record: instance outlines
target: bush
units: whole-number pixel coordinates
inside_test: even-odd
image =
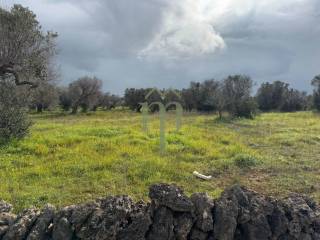
[[[257,110],[257,105],[255,101],[250,94],[252,90],[253,82],[250,77],[243,75],[233,75],[235,76],[230,76],[223,81],[222,88],[222,93],[221,97],[225,99],[224,109],[228,112],[234,117],[240,117],[253,118]]]
[[[0,143],[4,143],[10,140],[15,138],[19,139],[25,136],[28,132],[28,130],[31,124],[28,118],[25,107],[27,103],[26,99],[23,96],[23,91],[21,91],[12,83],[8,81],[0,81]]]
[[[236,166],[243,169],[246,168],[250,168],[256,166],[258,164],[258,160],[254,157],[250,155],[244,154],[238,154],[240,155],[236,155],[233,160]]]
[[[253,119],[257,113],[258,106],[257,105],[257,104],[253,98],[250,98],[246,100],[239,103],[235,109],[234,115],[238,117],[242,117],[246,118]]]

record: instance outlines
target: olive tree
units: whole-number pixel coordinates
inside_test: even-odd
[[[103,93],[105,94],[101,95],[99,100],[98,105],[99,106],[106,110],[109,110],[115,108],[120,104],[121,104],[121,97],[118,96],[113,94],[107,93]]]
[[[54,108],[54,107],[58,105],[59,99],[58,89],[52,84],[47,83],[45,84],[41,84],[35,89],[31,92],[30,101],[30,107],[37,110],[38,113],[40,113],[44,110],[50,110]]]
[[[124,99],[124,105],[127,106],[131,110],[139,112],[141,108],[140,102],[141,103],[146,101],[145,97],[148,93],[151,90],[149,89],[142,89],[144,88],[138,89],[132,88],[128,88],[125,90]]]
[[[251,93],[253,85],[253,81],[250,77],[243,75],[233,75],[235,76],[230,76],[225,79],[222,84],[222,93],[220,97],[223,98],[224,106],[227,111],[234,117],[240,117],[253,118],[255,114],[257,109],[257,105],[255,100],[251,97]]]
[[[260,110],[264,111],[281,110],[283,105],[286,104],[287,100],[286,98],[292,94],[289,94],[290,90],[289,88],[289,84],[284,82],[278,81],[276,81],[272,83],[266,82],[267,83],[262,83],[259,89],[258,89],[256,97]]]
[[[31,89],[37,87],[40,83],[47,82],[51,77],[53,72],[52,67],[53,63],[52,58],[55,54],[55,47],[54,40],[58,35],[51,32],[43,33],[34,13],[27,8],[25,8],[20,5],[15,5],[10,10],[0,9],[0,86],[2,94],[0,99],[0,103],[2,107],[1,112],[1,138],[20,137],[24,135],[28,127],[24,108],[27,103],[27,98],[31,94],[21,94],[21,92],[26,93],[30,93]],[[8,88],[11,94],[7,94]]]
[[[71,108],[72,104],[72,100],[69,94],[69,92],[68,88],[63,88],[65,87],[58,89],[59,97],[59,104],[61,108],[65,111],[69,111]]]
[[[30,125],[31,124],[27,116],[27,111],[25,102],[21,96],[27,94],[21,89],[17,89],[18,87],[11,81],[5,80],[0,82],[0,143],[4,143],[11,139],[16,138],[20,138],[24,137],[27,133]]]
[[[43,33],[34,13],[27,8],[25,8],[20,5],[14,5],[10,11],[5,10],[0,8],[0,76],[1,80],[12,77],[16,85],[29,85],[32,87],[36,87],[39,81],[47,81],[49,72],[51,58],[55,53],[54,38],[58,35],[55,33],[49,32],[45,34]]]
[[[188,89],[184,89],[183,88],[181,96],[182,95],[183,102],[185,107],[188,111],[195,110],[203,112],[215,111],[219,109],[217,105],[218,101],[218,91],[219,93],[220,82],[213,79],[210,80],[207,80],[201,83],[199,82],[191,82],[189,87]]]
[[[95,77],[91,78],[92,77],[85,77],[79,78],[79,79],[73,82],[69,85],[69,93],[71,101],[72,111],[73,114],[77,113],[77,112],[80,106],[85,113],[89,108],[94,106],[97,102],[101,93],[102,83],[102,81]]]

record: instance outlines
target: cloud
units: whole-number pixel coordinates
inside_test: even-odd
[[[205,12],[204,3],[207,1],[199,0],[201,1],[186,0],[184,1],[178,0],[176,1],[168,1],[167,4],[166,9],[162,17],[162,23],[158,33],[156,33],[150,43],[143,49],[139,53],[140,57],[166,57],[175,59],[176,58],[188,58],[206,54],[214,53],[216,51],[225,47],[225,43],[222,37],[216,32],[211,23],[209,18],[205,17]]]
[[[186,87],[190,81],[199,81],[213,77],[220,79],[230,74],[249,74],[256,82],[279,80],[287,81],[301,89],[310,90],[310,79],[320,71],[320,29],[319,25],[320,15],[320,0],[314,0],[190,0],[89,0],[1,0],[10,5],[14,2],[29,6],[37,15],[45,30],[53,30],[59,33],[58,45],[60,49],[58,59],[62,70],[63,82],[67,83],[83,75],[96,75],[104,80],[106,90],[121,93],[127,87]]]

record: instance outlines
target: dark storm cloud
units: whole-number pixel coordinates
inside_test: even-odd
[[[121,93],[126,87],[156,86],[161,87],[186,87],[189,82],[211,78],[222,78],[229,74],[241,73],[251,75],[256,82],[279,80],[290,82],[294,87],[310,91],[310,79],[320,72],[320,29],[319,25],[320,15],[320,2],[316,0],[284,0],[280,1],[270,0],[215,0],[174,0],[112,0],[108,1],[98,0],[87,1],[81,0],[68,0],[64,1],[50,0],[41,1],[31,0],[0,0],[2,4],[10,5],[14,2],[30,7],[38,16],[45,29],[57,31],[59,35],[58,45],[60,52],[57,60],[62,70],[63,82],[67,83],[83,75],[96,75],[105,81],[105,90]]]

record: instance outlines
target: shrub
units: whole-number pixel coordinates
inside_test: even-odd
[[[240,155],[236,155],[233,160],[235,165],[240,168],[244,169],[245,168],[250,168],[256,166],[258,164],[258,160],[254,157],[250,155],[246,154],[238,154]]]
[[[257,109],[257,105],[255,101],[250,94],[252,90],[253,82],[250,77],[243,75],[233,75],[235,76],[230,76],[223,81],[222,86],[222,93],[221,97],[225,99],[224,109],[228,112],[234,117],[240,117],[253,118],[255,114]]]
[[[72,105],[72,100],[69,94],[68,89],[62,88],[59,91],[59,104],[64,111],[69,111]]]
[[[23,91],[22,91],[12,83],[8,81],[0,81],[0,143],[5,143],[11,139],[16,138],[20,139],[26,135],[31,124],[28,118],[25,107],[27,103],[26,99],[23,97]]]
[[[246,118],[253,119],[257,113],[257,108],[258,110],[257,104],[253,98],[249,98],[249,99],[243,101],[238,104],[235,110],[234,115],[238,117],[242,117]]]

